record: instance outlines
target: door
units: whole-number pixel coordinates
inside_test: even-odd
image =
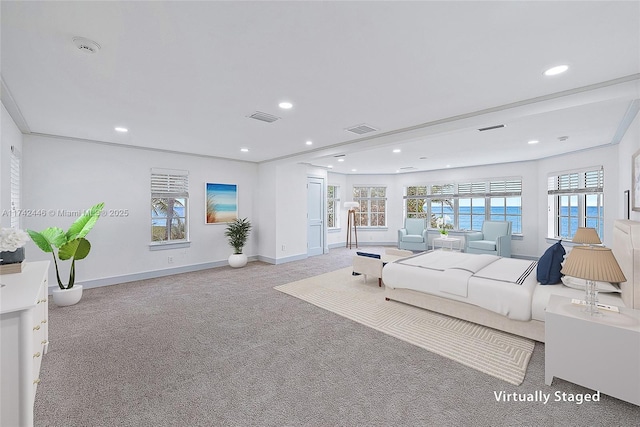
[[[324,219],[325,215],[324,202],[324,179],[318,178],[308,177],[307,182],[307,224],[307,228],[308,256],[313,256],[323,254],[324,242]]]

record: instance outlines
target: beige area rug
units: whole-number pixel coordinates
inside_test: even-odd
[[[470,367],[487,374],[516,385],[521,384],[525,377],[527,368],[534,346],[534,341],[524,338],[437,313],[384,299],[384,288],[379,288],[377,279],[370,278],[366,283],[363,276],[351,276],[352,269],[349,267],[332,272],[275,287],[275,289],[352,320]]]

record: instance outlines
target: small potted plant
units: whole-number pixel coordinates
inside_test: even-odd
[[[66,232],[57,227],[50,227],[40,232],[27,230],[30,237],[39,248],[46,253],[52,253],[56,272],[56,276],[59,288],[53,291],[53,298],[55,303],[60,306],[74,305],[82,298],[82,285],[75,285],[75,262],[87,257],[92,246],[85,237],[93,227],[101,214],[105,203],[99,203],[83,213],[70,227]],[[60,261],[71,260],[69,280],[65,286],[60,277],[58,258]]]
[[[247,256],[242,251],[247,240],[252,226],[250,222],[247,218],[242,219],[237,218],[233,221],[228,223],[226,228],[225,235],[228,239],[230,246],[232,246],[234,250],[233,254],[229,256],[228,261],[230,266],[236,268],[245,266],[247,263]]]

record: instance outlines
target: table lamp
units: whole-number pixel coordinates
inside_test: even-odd
[[[595,246],[575,246],[570,251],[565,261],[561,272],[566,275],[579,278],[586,280],[585,293],[586,306],[585,311],[592,315],[600,315],[597,305],[597,293],[596,281],[618,283],[627,281],[610,248]]]

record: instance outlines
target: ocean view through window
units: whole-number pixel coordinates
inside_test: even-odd
[[[446,222],[447,228],[455,230],[481,230],[483,222],[487,220],[501,220],[512,221],[512,234],[522,234],[522,182],[520,178],[509,178],[507,179],[494,179],[486,181],[410,186],[405,188],[404,204],[405,216],[409,218],[429,218],[429,228],[437,228],[438,223]]]

